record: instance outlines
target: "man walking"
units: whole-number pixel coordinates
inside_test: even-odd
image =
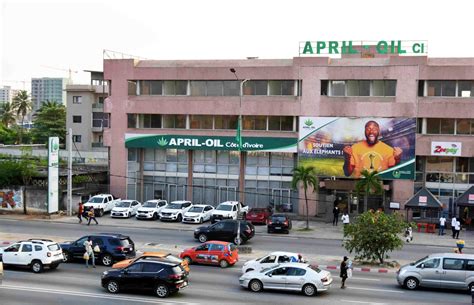
[[[78,209],[77,216],[79,220],[79,224],[82,223],[82,219],[84,211],[83,203],[81,202],[79,202],[78,205]]]
[[[461,225],[459,219],[457,222],[456,220],[455,229],[455,235],[454,233],[455,237],[453,238],[458,239],[459,239],[459,234],[461,229]]]
[[[340,276],[342,281],[341,285],[341,289],[346,289],[345,282],[348,276],[347,272],[348,268],[348,263],[347,265],[348,257],[344,256],[340,266]]]
[[[455,216],[453,216],[451,222],[452,236],[454,240],[456,233],[455,227],[456,227],[457,220]]]
[[[89,266],[89,259],[92,259],[92,264],[93,268],[96,268],[95,263],[95,255],[93,249],[93,245],[91,237],[88,237],[88,240],[84,242],[85,254],[88,254],[85,257],[86,264],[86,268],[90,267]],[[86,258],[87,257],[87,260]]]
[[[333,226],[337,226],[338,224],[338,220],[340,211],[338,206],[336,204],[333,209]]]
[[[444,215],[442,215],[439,220],[439,236],[445,235],[444,234],[445,227],[446,221],[446,219]]]
[[[93,207],[92,206],[88,212],[88,218],[89,216],[88,223],[87,225],[90,225],[91,221],[91,219],[92,221],[93,219],[98,226],[98,222],[95,217],[95,212]]]

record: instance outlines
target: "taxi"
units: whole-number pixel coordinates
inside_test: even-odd
[[[163,252],[144,252],[142,256],[132,259],[128,259],[120,261],[116,263],[111,267],[114,269],[120,269],[128,267],[130,265],[139,259],[156,258],[156,257],[168,260],[172,262],[180,264],[187,273],[189,273],[190,269],[187,261],[179,258],[169,253]]]
[[[200,264],[219,265],[222,269],[233,265],[238,261],[238,251],[237,247],[233,244],[228,242],[216,241],[208,241],[198,246],[191,248],[185,250],[181,252],[180,256],[183,260],[188,262],[189,264],[194,263]]]

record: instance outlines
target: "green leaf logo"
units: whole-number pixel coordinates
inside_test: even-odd
[[[311,119],[307,119],[304,123],[305,125],[309,127],[313,125],[313,121]]]
[[[161,146],[166,146],[168,143],[168,141],[162,137],[162,138],[158,140],[157,144]]]

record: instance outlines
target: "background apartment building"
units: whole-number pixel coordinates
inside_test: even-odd
[[[31,98],[33,106],[33,111],[37,110],[41,107],[41,103],[47,100],[51,101],[55,101],[58,103],[66,105],[66,95],[65,88],[66,90],[67,79],[63,78],[54,78],[45,77],[41,78],[32,78],[31,91]]]

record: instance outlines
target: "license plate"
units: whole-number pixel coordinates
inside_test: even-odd
[[[281,227],[275,227],[275,229],[281,229]]]
[[[178,288],[183,288],[187,286],[188,284],[187,280],[186,282],[185,280],[184,282],[180,284]]]

